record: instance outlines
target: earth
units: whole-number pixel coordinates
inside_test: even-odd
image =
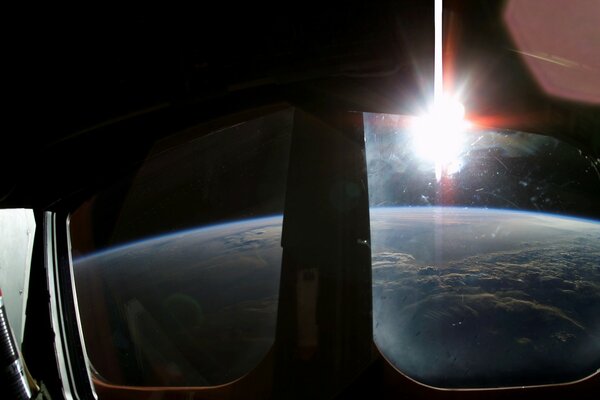
[[[371,209],[371,230],[374,340],[380,351],[399,371],[423,383],[441,387],[497,387],[563,382],[586,377],[600,367],[600,222],[538,213],[502,210],[418,207]],[[74,260],[79,305],[88,354],[97,374],[110,382],[133,385],[213,385],[229,382],[252,370],[266,356],[274,341],[282,250],[280,245],[282,216],[275,216],[223,224],[142,240]],[[94,335],[98,308],[110,310],[110,336]],[[108,345],[117,351],[122,370],[118,375],[104,356]]]

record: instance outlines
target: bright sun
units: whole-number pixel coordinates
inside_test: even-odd
[[[471,125],[464,119],[465,111],[464,106],[455,98],[443,92],[443,63],[442,40],[442,25],[443,7],[442,0],[434,0],[434,11],[435,40],[434,71],[434,82],[433,105],[425,115],[414,118],[409,130],[412,137],[413,149],[416,155],[424,161],[434,165],[436,178],[439,182],[443,175],[450,175],[460,170],[462,162],[460,156],[464,152],[465,140],[465,132]]]
[[[443,170],[456,169],[460,162],[460,157],[464,150],[465,140],[465,131],[471,126],[464,118],[465,111],[463,105],[454,98],[444,95],[434,103],[427,114],[413,118],[410,128],[412,139],[413,149],[416,155],[424,161],[435,164],[436,176],[439,181]]]

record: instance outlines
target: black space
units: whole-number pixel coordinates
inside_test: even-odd
[[[17,51],[9,58],[15,70],[17,122],[2,133],[0,203],[3,207],[21,206],[50,207],[59,200],[70,199],[75,205],[118,176],[132,172],[146,155],[155,140],[196,123],[276,101],[286,101],[298,106],[325,105],[333,110],[403,113],[413,113],[427,102],[433,67],[433,1],[353,1],[324,2],[250,2],[202,2],[193,6],[145,5],[132,8],[100,5],[69,8],[53,6],[13,15],[14,35],[10,48]],[[475,74],[479,83],[465,101],[471,115],[536,115],[535,120],[506,122],[501,128],[512,128],[558,136],[595,157],[600,153],[600,115],[598,106],[564,101],[543,94],[519,58],[501,20],[504,1],[449,0],[445,3],[445,21],[459,27],[453,63],[458,74]]]

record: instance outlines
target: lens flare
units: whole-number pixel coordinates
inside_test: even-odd
[[[464,151],[465,143],[465,132],[471,125],[464,119],[465,109],[461,102],[445,93],[444,88],[442,39],[443,35],[443,0],[434,0],[434,7],[435,46],[434,59],[434,82],[433,105],[427,113],[413,119],[409,131],[412,136],[413,150],[415,154],[425,162],[433,164],[438,183],[444,175],[451,175],[459,171],[462,166],[461,155]]]
[[[465,131],[470,127],[470,123],[464,119],[465,111],[464,107],[458,100],[446,95],[433,104],[429,112],[424,115],[414,118],[411,124],[410,131],[412,139],[414,153],[425,162],[431,163],[435,166],[436,178],[440,180],[444,171],[451,172],[457,172],[461,166],[460,157],[465,147]]]

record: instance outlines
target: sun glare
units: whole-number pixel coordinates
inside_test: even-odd
[[[465,132],[470,125],[464,118],[465,111],[463,105],[453,97],[443,96],[438,101],[434,103],[429,112],[424,115],[414,118],[410,127],[410,133],[412,137],[413,149],[416,155],[424,161],[434,164],[437,180],[441,178],[443,171],[451,170],[455,172],[460,164],[460,157],[464,150]]]
[[[471,125],[464,119],[465,109],[461,102],[444,92],[443,72],[442,31],[443,0],[435,0],[434,5],[435,46],[434,61],[434,82],[433,105],[427,113],[413,119],[410,129],[415,154],[425,162],[432,163],[435,168],[436,178],[439,182],[443,175],[450,175],[459,171],[462,164],[460,156],[464,152],[465,132]]]

